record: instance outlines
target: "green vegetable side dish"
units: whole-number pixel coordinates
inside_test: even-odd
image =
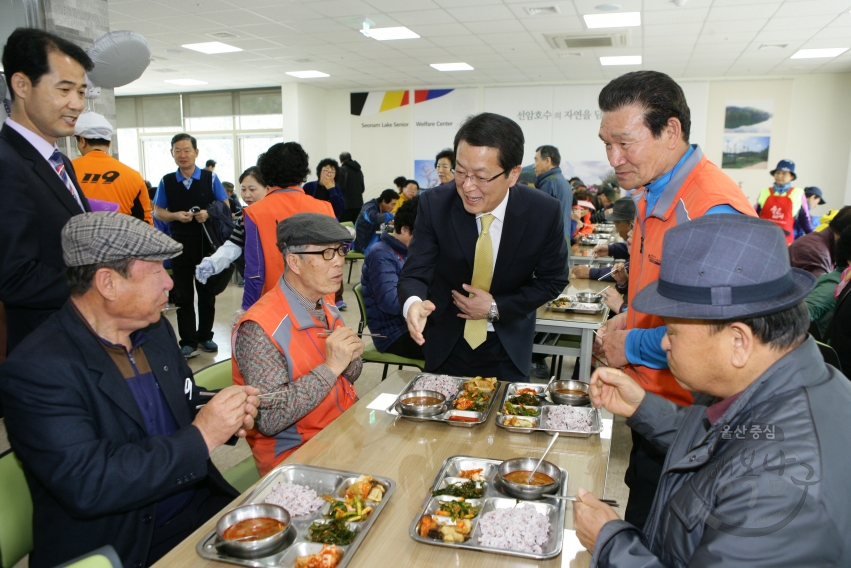
[[[451,484],[442,489],[432,491],[432,496],[447,495],[456,497],[473,498],[479,498],[483,496],[484,491],[484,487],[479,485],[473,480],[466,481],[468,482]]]
[[[481,508],[464,501],[448,501],[440,503],[439,509],[436,513],[438,516],[447,517],[454,521],[458,519],[471,519],[478,515]]]
[[[533,395],[529,394],[524,394],[522,395],[516,396],[509,399],[508,398],[509,402],[515,405],[540,406],[541,402],[539,398]]]
[[[348,528],[344,519],[334,519],[327,522],[315,521],[309,528],[309,540],[317,543],[341,545],[342,546],[350,544],[356,538],[356,533]]]
[[[506,402],[504,408],[505,414],[517,416],[537,416],[539,412],[539,409],[534,407],[528,408],[521,406],[516,406],[510,402]]]

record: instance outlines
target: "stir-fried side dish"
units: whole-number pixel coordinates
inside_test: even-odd
[[[326,544],[332,544],[344,546],[349,544],[356,538],[356,533],[348,528],[345,520],[341,519],[332,519],[326,522],[316,521],[311,524],[308,530],[310,540],[314,542]]]
[[[371,476],[365,475],[360,475],[357,479],[345,492],[345,498],[357,497],[365,501],[380,502],[384,496],[385,490],[383,485]]]
[[[516,391],[516,395],[528,395],[537,396],[539,392],[532,388],[520,388]]]
[[[491,391],[474,390],[476,391],[465,391],[458,395],[453,404],[454,408],[460,410],[469,410],[482,412],[486,410],[491,396]]]
[[[319,553],[308,556],[297,557],[295,563],[295,568],[336,568],[343,555],[343,551],[334,545],[324,545],[322,549]]]
[[[520,394],[509,399],[508,400],[509,402],[516,405],[539,406],[541,405],[541,400],[537,396],[530,394]]]
[[[458,520],[454,525],[450,524],[443,524],[438,521],[436,517],[430,515],[422,516],[420,523],[420,536],[429,538],[440,539],[448,543],[461,543],[469,539],[473,526],[470,520]]]
[[[477,468],[479,469],[463,470],[461,471],[459,477],[466,479],[472,479],[473,481],[484,482],[486,478],[480,473],[484,470],[481,468]]]
[[[540,410],[536,407],[526,407],[518,405],[513,404],[510,402],[506,402],[504,408],[505,414],[517,416],[537,416]]]
[[[572,303],[569,297],[559,297],[552,301],[550,304],[551,307],[558,307],[558,308],[570,306]]]
[[[485,378],[478,376],[473,379],[466,381],[463,385],[463,389],[468,392],[480,391],[493,392],[497,385],[497,377]]]
[[[532,421],[515,416],[508,416],[503,420],[503,424],[510,427],[529,428],[533,428],[534,424]]]
[[[436,516],[448,517],[454,521],[461,519],[472,519],[477,515],[481,508],[464,501],[464,497],[454,501],[445,501],[440,503],[439,508],[435,513]]]
[[[356,496],[352,497],[346,497],[344,501],[336,500],[330,497],[326,497],[331,503],[327,518],[342,519],[352,522],[358,522],[367,519],[373,511],[373,507],[366,505],[360,497]]]
[[[484,486],[471,479],[469,481],[462,483],[457,483],[451,484],[444,488],[432,491],[432,496],[447,495],[456,497],[473,498],[479,498],[483,496],[484,490]]]

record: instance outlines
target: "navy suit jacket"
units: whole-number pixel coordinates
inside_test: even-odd
[[[193,385],[191,399],[185,391],[185,380],[194,376],[179,351],[174,331],[165,316],[145,330],[144,352],[178,428],[171,436],[149,436],[139,406],[121,373],[98,340],[77,315],[69,301],[23,341],[0,369],[0,391],[6,415],[5,422],[13,451],[22,462],[33,501],[33,550],[28,564],[33,568],[51,567],[110,543],[117,550],[124,566],[145,566],[155,524],[157,502],[186,489],[209,486],[236,497],[238,493],[225,481],[210,460],[201,431],[191,425],[202,390]]]
[[[494,330],[515,365],[522,371],[528,371],[531,358],[536,309],[560,294],[568,283],[567,248],[563,227],[563,217],[559,201],[537,189],[515,184],[510,190],[490,292],[497,303],[500,319],[494,323]],[[475,216],[466,211],[453,181],[421,194],[414,234],[398,285],[399,300],[402,305],[411,295],[430,300],[437,306],[426,325],[424,350],[427,370],[434,370],[446,360],[457,341],[463,340],[464,319],[457,317],[460,312],[452,301],[451,290],[464,293],[462,285],[471,283],[478,231]]]
[[[4,194],[4,219],[0,226],[0,301],[4,304],[7,316],[8,334],[7,346],[10,351],[24,338],[61,307],[69,296],[65,275],[66,268],[62,257],[61,230],[71,217],[83,212],[75,199],[50,165],[26,139],[5,123],[0,130],[0,186]],[[63,155],[66,170],[87,212],[91,211],[87,200],[79,186],[70,160]]]

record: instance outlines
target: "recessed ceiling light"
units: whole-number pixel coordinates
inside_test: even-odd
[[[587,26],[589,29],[600,28],[634,27],[641,25],[640,12],[618,12],[620,13],[602,14],[588,14],[583,16]]]
[[[468,64],[463,62],[458,62],[454,63],[444,63],[430,64],[431,67],[439,71],[465,71],[474,70],[474,68]]]
[[[847,51],[849,48],[846,47],[842,48],[834,48],[812,49],[801,49],[790,57],[793,59],[822,58],[833,58]]]
[[[610,56],[606,57],[599,57],[601,65],[608,66],[633,65],[640,65],[642,62],[642,56]]]
[[[182,45],[182,47],[207,54],[216,54],[242,51],[243,49],[219,42],[203,42],[205,43],[188,44]]]
[[[328,77],[331,75],[315,70],[307,70],[309,71],[304,71],[286,72],[287,75],[293,76],[299,78],[305,79],[310,78],[321,78]]]
[[[604,4],[598,5],[594,8],[599,11],[616,11],[621,9],[621,5],[608,3]]]
[[[360,32],[367,37],[381,41],[408,39],[413,39],[420,38],[420,36],[411,30],[405,27],[370,28],[364,27]]]
[[[183,86],[189,86],[204,85],[208,84],[207,82],[193,79],[174,79],[170,80],[165,80],[166,84],[167,83]]]

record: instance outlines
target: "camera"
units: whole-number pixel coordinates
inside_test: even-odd
[[[195,214],[199,212],[200,212],[201,208],[199,206],[195,206],[188,210],[189,213]]]

